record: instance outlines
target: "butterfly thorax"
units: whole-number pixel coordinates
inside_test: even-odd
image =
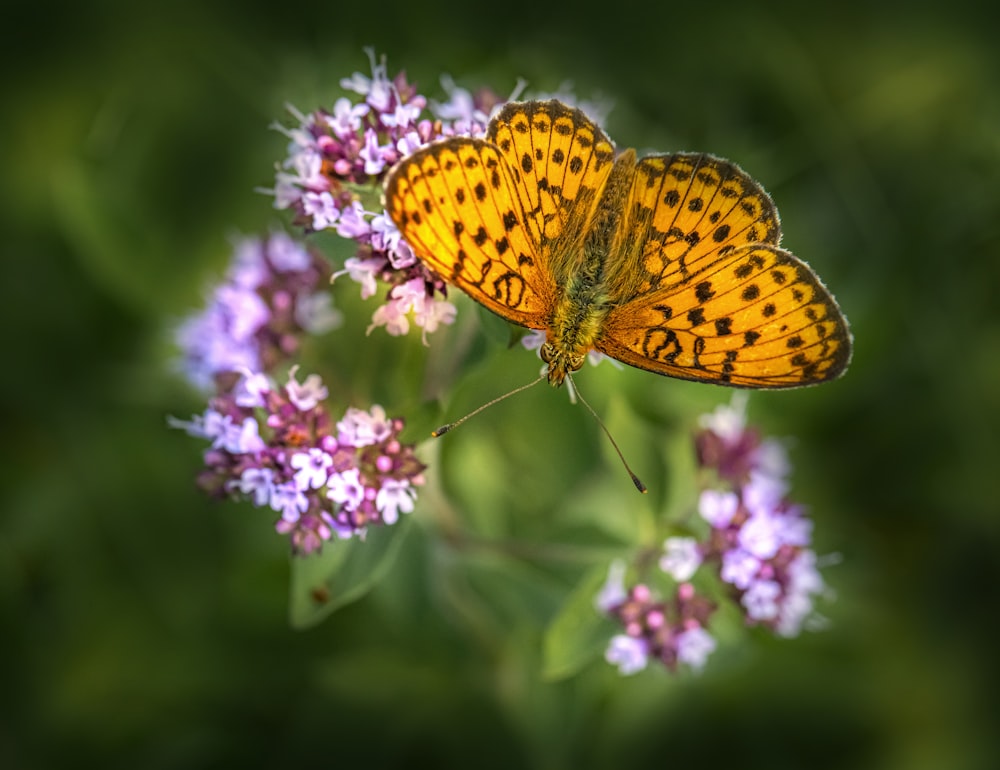
[[[540,351],[542,359],[549,364],[547,379],[554,386],[561,386],[567,374],[580,370],[601,331],[605,317],[613,305],[605,280],[605,269],[613,249],[620,249],[621,245],[614,237],[621,232],[621,221],[634,173],[636,158],[634,151],[629,148],[617,158],[599,199],[581,242],[553,244],[554,263],[568,266],[558,284],[561,291],[550,320],[546,341]],[[568,255],[559,253],[560,249],[576,252]]]

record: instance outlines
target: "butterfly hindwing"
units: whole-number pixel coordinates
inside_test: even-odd
[[[609,311],[595,347],[602,352],[632,366],[675,377],[749,388],[786,388],[821,382],[838,376],[846,366],[850,355],[850,333],[836,302],[808,266],[792,254],[771,244],[744,245],[719,257],[691,281],[641,295]]]
[[[388,212],[420,259],[442,278],[505,319],[530,328],[545,328],[553,290],[537,243],[518,198],[511,169],[493,145],[477,139],[452,138],[424,147],[400,162],[387,179],[385,197]]]

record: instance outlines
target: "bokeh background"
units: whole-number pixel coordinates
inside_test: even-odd
[[[107,0],[82,4],[12,4],[3,10],[0,208],[3,450],[0,537],[0,765],[11,768],[288,766],[605,767],[738,763],[747,768],[994,768],[1000,766],[997,629],[1000,534],[1000,98],[994,18],[968,5],[728,4],[498,5],[489,12],[460,4],[136,3]],[[823,607],[830,629],[787,642],[756,634],[714,656],[703,675],[672,677],[656,669],[625,681],[599,661],[561,682],[541,677],[542,632],[576,578],[644,512],[654,512],[675,483],[661,449],[727,393],[638,373],[594,370],[580,379],[653,491],[639,502],[590,417],[544,387],[485,413],[424,455],[437,469],[439,495],[423,498],[398,561],[375,591],[308,631],[288,624],[288,551],[266,515],[248,507],[209,504],[193,487],[201,446],[164,422],[203,409],[203,401],[170,371],[169,326],[200,303],[204,286],[228,262],[230,234],[260,232],[282,221],[255,187],[270,185],[285,139],[268,128],[290,102],[307,111],[341,96],[339,78],[368,69],[364,45],[373,45],[434,97],[441,73],[504,93],[521,77],[548,92],[571,80],[578,95],[614,101],[607,129],[620,146],[708,151],[736,160],[767,186],[781,210],[786,244],[817,268],[852,322],[857,350],[846,378],[825,387],[751,397],[751,415],[769,434],[794,437],[795,495],[812,508],[819,552],[841,554],[826,574],[839,599]],[[420,341],[363,335],[370,313],[349,283],[336,289],[349,321],[318,350],[345,386],[342,405],[378,400],[424,427],[438,414],[458,415],[535,372],[531,357],[505,348],[485,318],[457,372],[427,403]]]

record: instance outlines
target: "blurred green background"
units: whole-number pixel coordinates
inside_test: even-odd
[[[606,7],[497,6],[489,18],[472,6],[106,2],[12,5],[3,10],[2,199],[3,470],[0,575],[3,647],[0,767],[286,767],[302,761],[345,767],[610,767],[737,763],[752,768],[994,768],[1000,766],[997,629],[1000,534],[1000,313],[1000,63],[993,17],[957,3],[933,6],[707,4],[703,9],[618,2]],[[268,127],[290,102],[307,111],[341,96],[338,79],[369,68],[362,46],[373,45],[434,97],[441,72],[507,93],[520,75],[541,91],[571,80],[579,97],[604,95],[616,103],[606,127],[619,146],[709,151],[735,160],[766,185],[781,211],[786,245],[814,265],[851,319],[857,350],[846,378],[820,388],[751,396],[751,418],[772,435],[794,437],[795,495],[812,508],[818,552],[842,555],[825,573],[839,599],[823,607],[831,628],[788,642],[757,635],[715,654],[701,678],[654,671],[624,681],[598,661],[564,682],[541,678],[542,632],[576,577],[601,559],[572,559],[558,545],[602,547],[626,542],[680,483],[664,459],[697,414],[728,397],[724,390],[663,380],[642,372],[588,371],[579,380],[652,490],[648,500],[635,495],[590,417],[542,387],[488,412],[422,454],[437,468],[439,493],[423,496],[397,564],[373,593],[306,632],[288,627],[288,549],[261,511],[206,502],[193,487],[201,446],[164,422],[200,410],[204,403],[169,371],[169,325],[201,302],[203,286],[227,264],[231,232],[259,232],[282,221],[254,186],[269,186],[286,140]],[[358,307],[346,282],[336,300],[355,312],[313,355],[335,371],[343,406],[381,400],[392,412],[416,415],[412,441],[441,414],[455,417],[536,371],[530,356],[504,349],[486,320],[455,383],[440,390],[442,413],[422,402],[425,352],[416,339],[363,338],[372,307]]]

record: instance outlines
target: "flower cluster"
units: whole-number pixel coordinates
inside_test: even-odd
[[[329,392],[315,373],[299,383],[294,366],[285,385],[278,388],[266,375],[247,372],[231,379],[231,386],[212,399],[208,409],[188,422],[173,420],[171,425],[212,443],[205,455],[206,468],[199,478],[199,485],[212,496],[251,500],[257,507],[268,507],[280,515],[275,526],[278,532],[289,536],[295,553],[307,554],[318,549],[335,534],[341,539],[364,534],[368,526],[390,525],[414,509],[415,487],[422,484],[424,466],[414,457],[412,445],[401,444],[402,419],[389,419],[379,405],[368,411],[350,408],[339,422],[334,423],[323,403]]]
[[[661,566],[677,579],[686,579],[702,561],[717,565],[722,580],[732,586],[749,623],[763,625],[786,637],[797,636],[806,622],[814,618],[813,596],[825,592],[825,584],[817,568],[817,555],[809,548],[813,528],[802,507],[787,498],[789,463],[783,446],[775,440],[762,438],[756,430],[746,427],[746,394],[738,393],[731,404],[703,417],[696,444],[700,466],[715,472],[721,487],[702,490],[697,509],[710,528],[710,535],[702,542],[689,538],[668,538]]]
[[[598,606],[625,626],[626,636],[615,637],[605,656],[625,674],[640,670],[650,656],[660,659],[673,669],[677,659],[698,668],[715,644],[704,629],[712,604],[696,595],[689,581],[701,566],[715,570],[740,606],[748,625],[761,625],[784,637],[796,636],[809,621],[817,620],[812,599],[825,591],[815,552],[809,548],[813,526],[800,506],[787,499],[789,463],[782,444],[765,438],[746,424],[746,394],[736,393],[730,403],[701,418],[701,428],[694,440],[699,464],[713,480],[713,485],[700,491],[697,510],[709,529],[706,537],[669,537],[658,566],[679,584],[675,600],[668,605],[652,601],[650,589],[640,583],[626,593],[617,567],[613,569],[607,585],[598,600]],[[687,642],[677,640],[688,631],[696,633],[695,653],[681,650]]]
[[[328,284],[332,272],[326,259],[312,253],[283,233],[275,233],[265,239],[243,238],[236,245],[234,256],[224,281],[213,289],[205,310],[181,323],[176,332],[177,343],[182,352],[181,368],[190,381],[201,389],[211,389],[220,375],[241,370],[268,371],[291,358],[297,350],[302,333],[322,334],[340,324],[340,315],[332,306]]]
[[[608,579],[596,601],[597,608],[616,620],[624,627],[625,633],[614,636],[610,642],[605,655],[607,661],[617,666],[622,674],[629,675],[644,669],[651,658],[659,660],[673,672],[682,663],[697,671],[701,670],[717,644],[706,628],[709,618],[715,609],[715,604],[696,593],[691,583],[681,583],[671,601],[657,600],[649,587],[641,582],[626,591],[624,583],[625,566],[619,561],[612,565]]]
[[[293,210],[296,223],[313,230],[331,229],[357,244],[357,253],[345,262],[343,273],[361,285],[362,298],[375,295],[377,278],[390,285],[386,302],[374,313],[370,329],[383,325],[392,336],[409,332],[409,315],[425,335],[454,320],[455,307],[445,300],[445,284],[421,265],[385,211],[377,205],[375,195],[386,173],[397,161],[434,140],[450,136],[483,136],[490,111],[503,101],[485,89],[474,96],[447,79],[442,82],[451,99],[445,103],[429,103],[401,73],[390,79],[384,58],[378,62],[370,49],[372,76],[357,73],[341,81],[341,87],[358,95],[357,102],[343,96],[331,108],[304,115],[290,108],[300,125],[293,129],[276,125],[290,140],[287,159],[279,166],[274,190],[275,208]],[[362,200],[366,193],[373,210],[367,209]]]

